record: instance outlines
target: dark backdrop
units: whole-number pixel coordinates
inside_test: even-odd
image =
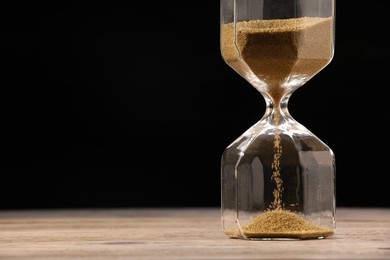
[[[13,4],[1,8],[1,93],[0,111],[1,115],[0,164],[1,179],[0,209],[81,207],[220,206],[220,158],[224,149],[263,115],[265,106],[262,96],[221,60],[219,48],[219,0],[205,1],[147,1],[143,4],[114,5],[105,3],[101,5]],[[338,1],[336,5],[336,42],[335,57],[329,66],[292,95],[289,105],[291,114],[332,148],[336,156],[336,193],[338,206],[367,206],[390,207],[390,197],[387,192],[388,156],[387,120],[389,112],[386,93],[389,55],[388,46],[387,9],[384,1],[363,4],[349,1]]]

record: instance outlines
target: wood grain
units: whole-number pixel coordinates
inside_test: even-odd
[[[336,214],[337,226],[333,237],[321,240],[285,241],[251,241],[227,238],[222,231],[219,208],[149,209],[131,208],[127,209],[84,209],[0,211],[0,260],[14,259],[117,259],[272,259],[390,259],[390,208],[338,208]]]

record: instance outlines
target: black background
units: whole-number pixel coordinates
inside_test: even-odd
[[[158,1],[124,5],[104,4],[85,5],[35,4],[20,3],[1,7],[1,78],[0,111],[1,115],[0,164],[1,181],[0,196],[0,209],[40,208],[220,206],[220,160],[223,150],[240,135],[262,117],[265,107],[262,96],[221,60],[219,46],[219,0],[205,1]],[[388,46],[387,8],[384,1],[361,2],[338,1],[336,5],[336,42],[335,55],[330,65],[294,93],[289,102],[291,115],[330,146],[336,155],[336,193],[338,206],[361,206],[390,207],[387,178],[389,174],[388,129],[387,82],[389,53]]]

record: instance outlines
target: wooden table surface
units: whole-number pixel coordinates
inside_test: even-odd
[[[150,209],[128,208],[130,209],[84,209],[0,211],[0,260],[33,259],[141,259],[296,259],[390,259],[390,208],[338,208],[336,212],[336,228],[334,237],[319,240],[283,241],[253,241],[227,238],[222,231],[219,208],[178,208]]]

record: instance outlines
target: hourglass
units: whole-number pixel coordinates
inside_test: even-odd
[[[265,98],[266,108],[263,117],[226,148],[222,155],[221,166],[221,207],[223,231],[228,237],[255,240],[315,239],[333,236],[335,227],[335,158],[331,149],[322,141],[290,115],[288,109],[288,101],[294,91],[303,85],[331,62],[334,52],[335,14],[335,0],[221,0],[220,48],[223,59],[233,70],[248,81]]]

